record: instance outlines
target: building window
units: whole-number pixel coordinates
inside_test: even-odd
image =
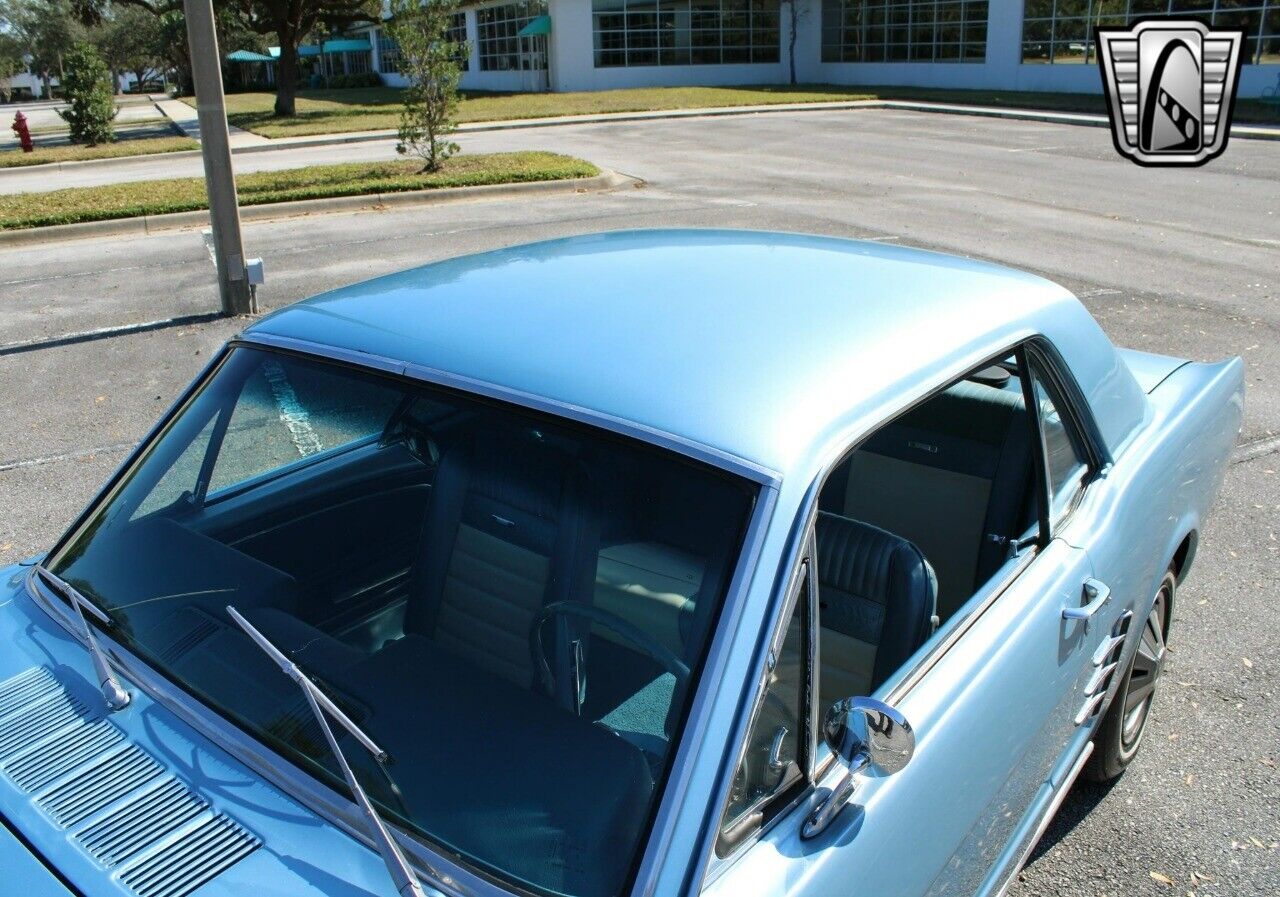
[[[461,45],[464,49],[459,60],[460,71],[469,71],[469,61],[470,53],[466,52],[468,43],[465,12],[456,12],[451,18],[451,22],[447,34],[449,42]]]
[[[986,55],[988,0],[822,0],[822,62],[984,62]]]
[[[1095,63],[1094,28],[1098,26],[1128,26],[1134,19],[1157,16],[1191,17],[1217,27],[1238,29],[1246,33],[1242,53],[1245,63],[1280,64],[1280,0],[1025,0],[1021,59],[1025,63]]]
[[[780,0],[593,0],[594,62],[596,67],[762,63],[778,63],[780,59]]]
[[[517,34],[533,19],[547,13],[547,0],[524,0],[516,3],[477,9],[477,26],[479,69],[483,71],[539,70],[546,69],[545,41],[539,37],[521,38]]]
[[[378,67],[380,72],[386,74],[398,73],[400,69],[400,51],[397,44],[384,27],[376,31],[376,50],[379,62]]]
[[[379,71],[383,73],[396,73],[400,71],[400,49],[387,30],[383,27],[376,32],[376,49],[379,61]],[[467,38],[465,13],[460,12],[453,15],[447,34],[449,42],[467,45]],[[465,72],[469,70],[469,53],[460,59],[460,69]]]

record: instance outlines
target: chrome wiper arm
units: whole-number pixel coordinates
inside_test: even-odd
[[[90,653],[102,694],[108,710],[117,711],[129,705],[131,698],[129,692],[123,688],[113,672],[107,657],[101,648],[85,615],[86,610],[105,625],[112,625],[112,621],[100,608],[67,582],[50,571],[40,563],[34,566],[34,573],[43,579],[49,587],[63,596],[74,608]]]
[[[244,631],[301,689],[368,824],[368,833],[382,857],[399,894],[403,897],[427,897],[415,874],[354,774],[328,722],[328,715],[332,717],[366,749],[381,766],[387,762],[388,755],[353,721],[292,661],[277,648],[232,606],[227,605],[227,613]]]

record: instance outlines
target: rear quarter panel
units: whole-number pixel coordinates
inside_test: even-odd
[[[1237,358],[1218,363],[1184,363],[1165,376],[1148,396],[1149,414],[1123,445],[1112,448],[1114,462],[1107,475],[1088,490],[1084,502],[1062,535],[1066,539],[1089,552],[1097,576],[1109,585],[1118,600],[1115,614],[1128,607],[1138,618],[1147,614],[1159,584],[1184,539],[1197,540],[1223,480],[1241,424],[1243,412],[1243,362]]]

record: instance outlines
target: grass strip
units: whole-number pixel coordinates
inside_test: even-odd
[[[199,143],[191,138],[179,136],[121,140],[92,147],[73,145],[37,147],[30,153],[24,153],[19,149],[0,151],[0,168],[20,167],[63,162],[145,155],[199,149]]]
[[[1105,101],[1100,94],[889,87],[846,87],[826,85],[763,85],[736,87],[657,87],[569,93],[465,93],[459,108],[460,122],[480,122],[587,114],[799,103],[892,99],[1105,114]],[[269,138],[303,136],[396,128],[398,122],[400,91],[392,87],[358,89],[303,91],[298,94],[296,116],[278,119],[272,116],[273,93],[236,93],[226,98],[230,123]],[[1280,109],[1256,100],[1239,100],[1234,121],[1280,124]]]
[[[247,206],[310,199],[485,185],[559,180],[597,176],[599,170],[589,162],[549,152],[527,152],[463,155],[450,159],[438,173],[422,173],[419,162],[400,160],[388,162],[349,163],[245,174],[236,178],[241,206]],[[0,195],[0,231],[207,209],[204,179],[200,177],[136,182],[44,192]]]

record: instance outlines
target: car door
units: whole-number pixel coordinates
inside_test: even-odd
[[[802,824],[819,800],[813,790],[751,840],[712,865],[707,893],[967,895],[995,891],[1020,863],[1024,848],[1072,770],[1061,768],[1066,746],[1075,739],[1081,673],[1090,662],[1093,641],[1079,620],[1063,618],[1088,603],[1086,588],[1094,573],[1086,552],[1054,535],[1054,527],[1069,514],[1073,502],[1056,502],[1050,488],[1043,430],[1038,413],[1030,416],[1035,425],[1036,484],[1039,518],[1034,535],[942,628],[911,661],[874,693],[899,709],[916,730],[916,755],[905,769],[889,777],[860,776],[850,805],[815,839],[801,837]],[[843,770],[819,745],[810,774],[814,786],[833,787]],[[1023,377],[1026,407],[1039,409],[1029,378]],[[1093,461],[1087,460],[1078,488],[1086,487]],[[1028,372],[1027,353],[1017,352],[1019,372]],[[817,668],[812,683],[821,679],[821,642],[819,638]],[[752,743],[768,740],[753,734]]]

